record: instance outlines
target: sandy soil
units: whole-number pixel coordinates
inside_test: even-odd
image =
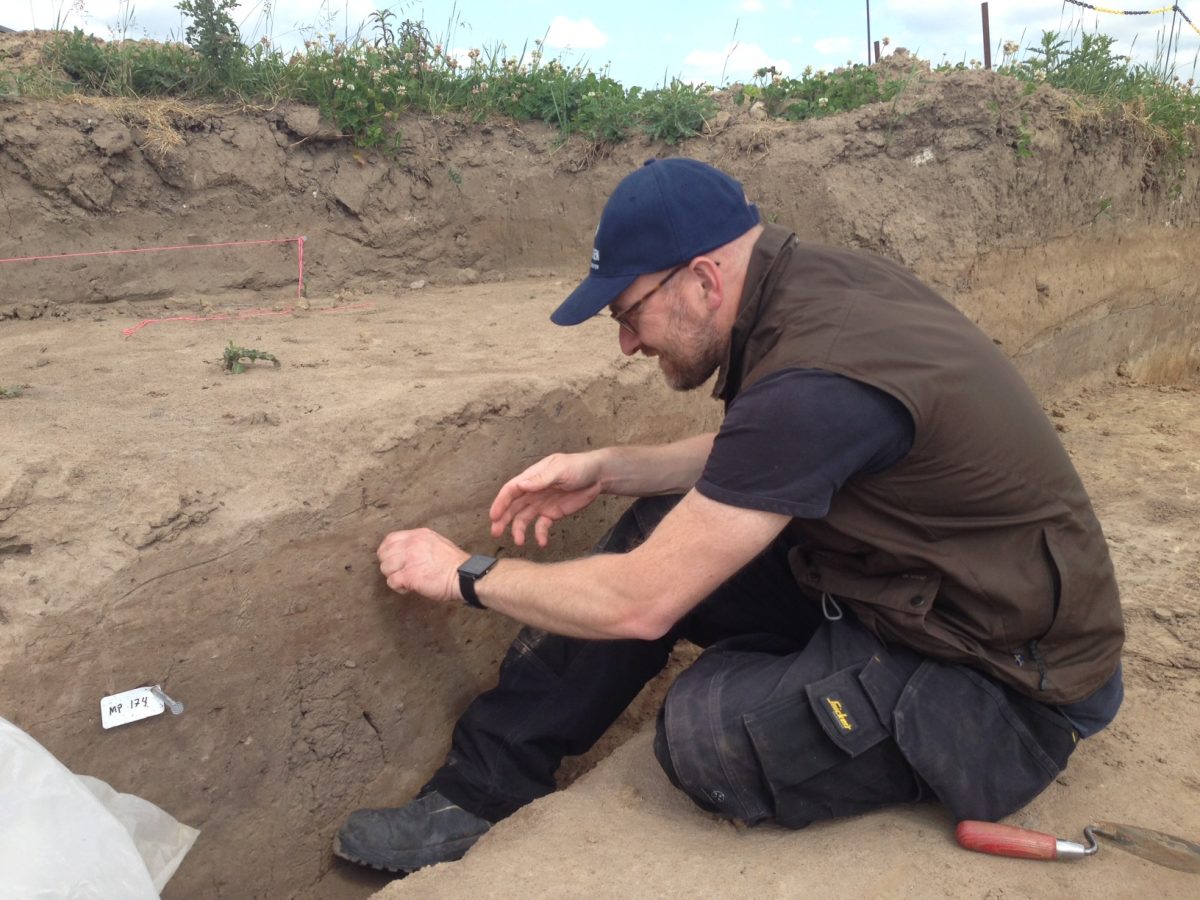
[[[512,623],[391,597],[372,572],[373,542],[394,523],[428,522],[485,548],[480,511],[510,465],[556,446],[667,435],[700,418],[707,400],[669,397],[687,415],[669,420],[652,365],[616,365],[608,322],[564,332],[545,325],[544,313],[564,284],[541,281],[350,300],[354,308],[230,322],[161,322],[124,337],[136,321],[107,310],[77,320],[16,323],[0,331],[6,378],[29,386],[0,408],[7,425],[0,439],[0,580],[6,714],[74,766],[155,800],[205,833],[166,895],[211,896],[254,896],[362,897],[387,880],[329,860],[328,839],[340,816],[357,805],[401,800],[421,782],[443,750],[451,717],[491,677]],[[389,889],[405,896],[572,896],[695,895],[735,871],[756,893],[833,895],[859,887],[869,896],[1074,896],[1085,887],[1098,896],[1126,897],[1150,887],[1167,897],[1191,897],[1187,878],[1114,851],[1070,869],[986,860],[953,848],[945,815],[933,809],[903,810],[797,833],[733,829],[691,808],[657,773],[644,734],[569,791],[541,802],[499,827],[462,863],[421,873]],[[1115,726],[1080,749],[1065,776],[1017,820],[1071,838],[1094,817],[1123,820],[1195,837],[1199,832],[1195,702],[1200,694],[1200,461],[1200,394],[1184,386],[1139,385],[1125,379],[1047,402],[1088,485],[1111,541],[1125,595],[1129,699]],[[160,681],[190,705],[187,713],[103,733],[94,706],[103,693]],[[219,352],[229,339],[277,352],[284,367],[258,365],[241,377],[223,372]],[[568,763],[567,781],[606,755],[652,714],[659,683],[589,759]],[[602,526],[598,518],[566,529],[566,546],[582,546]],[[487,300],[486,327],[446,337]],[[442,347],[434,361],[424,350],[437,334]],[[597,372],[614,383],[597,396]]]
[[[803,237],[866,248],[904,262],[944,292],[1012,355],[1061,427],[1109,532],[1127,602],[1129,702],[1115,726],[1080,749],[1066,776],[1018,820],[1072,838],[1089,819],[1109,817],[1200,838],[1196,697],[1200,689],[1198,413],[1200,182],[1197,159],[1167,169],[1129,121],[1084,115],[1069,99],[1042,88],[1029,96],[982,72],[937,79],[918,71],[901,101],[799,126],[765,121],[728,105],[704,137],[677,148],[564,142],[541,126],[415,118],[403,122],[408,150],[393,160],[328,140],[313,109],[236,110],[102,101],[0,101],[0,258],[306,235],[306,297],[295,297],[295,246],[11,264],[0,268],[0,387],[20,396],[0,400],[0,711],[72,767],[157,802],[203,835],[165,894],[169,898],[363,898],[387,880],[332,861],[329,838],[350,809],[404,801],[440,761],[456,714],[488,683],[516,625],[504,618],[392,596],[378,578],[372,552],[388,529],[431,524],[481,552],[512,552],[487,536],[483,514],[497,487],[520,467],[552,450],[671,438],[714,423],[718,408],[704,397],[670,395],[650,362],[621,360],[610,322],[555,330],[545,316],[585,268],[591,230],[611,185],[646,156],[684,152],[740,176],[768,219],[793,224]],[[661,678],[587,758],[567,762],[563,783],[600,768],[494,830],[463,863],[415,875],[387,889],[408,896],[820,895],[996,897],[1194,895],[1178,874],[1108,851],[1078,867],[1039,866],[971,857],[952,846],[944,816],[932,808],[891,812],[793,834],[720,825],[669,791],[638,734],[665,685]],[[187,712],[104,732],[98,721],[101,695],[156,682],[187,704]],[[555,553],[581,552],[618,510],[611,502],[563,526]],[[228,342],[273,353],[282,361],[232,376],[220,364]],[[0,67],[29,64],[36,43],[0,35]],[[1032,158],[1014,153],[1020,129],[1032,130]]]
[[[388,529],[427,523],[486,553],[499,549],[486,530],[486,505],[514,467],[555,448],[672,437],[694,427],[702,397],[656,414],[666,395],[649,362],[616,365],[615,331],[608,321],[561,332],[546,321],[546,309],[564,290],[557,282],[512,282],[494,288],[429,290],[396,297],[357,297],[347,313],[317,308],[292,316],[151,324],[127,339],[121,329],[138,323],[109,309],[82,319],[17,322],[0,330],[5,382],[28,385],[0,409],[0,655],[6,715],[72,766],[142,794],[204,829],[204,837],[172,884],[176,896],[294,896],[330,868],[331,833],[350,809],[412,793],[443,754],[450,718],[489,682],[516,625],[504,618],[395,598],[379,580],[373,550]],[[99,697],[145,683],[159,683],[189,707],[186,713],[103,733],[97,719]],[[281,368],[259,363],[240,376],[223,371],[221,351],[231,340],[278,355]],[[615,507],[606,504],[562,530],[560,546],[578,551],[600,535]],[[356,896],[317,885],[307,897]]]

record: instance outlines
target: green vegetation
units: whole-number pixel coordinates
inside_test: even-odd
[[[47,47],[48,59],[67,73],[76,89],[117,97],[169,97],[271,104],[285,99],[314,104],[360,147],[399,147],[398,117],[407,110],[440,115],[455,113],[477,120],[500,116],[520,121],[539,120],[556,126],[563,134],[579,133],[597,141],[618,142],[635,128],[669,143],[699,133],[716,106],[710,87],[674,81],[659,90],[626,89],[606,74],[544,57],[540,41],[513,57],[502,47],[470,50],[463,62],[446,52],[449,38],[437,42],[421,21],[395,22],[394,14],[385,10],[371,14],[371,33],[345,42],[331,32],[305,40],[303,50],[290,54],[273,47],[266,37],[246,47],[229,13],[235,0],[180,0],[176,7],[192,20],[185,33],[186,43],[103,42],[76,30],[59,34]]]
[[[10,386],[0,386],[0,400],[7,399],[14,399],[22,396],[24,386],[18,385],[14,385]]]
[[[223,353],[223,367],[233,374],[243,374],[246,369],[243,361],[252,362],[258,360],[271,361],[276,368],[280,367],[281,363],[276,357],[269,353],[255,349],[238,347],[231,342]]]
[[[734,88],[734,100],[740,105],[746,102],[762,102],[768,115],[796,120],[825,116],[854,109],[871,103],[890,101],[900,93],[907,82],[896,79],[881,80],[875,71],[862,65],[855,65],[829,73],[807,67],[799,78],[786,78],[773,67],[759,69],[754,76],[755,84]]]
[[[1193,77],[1184,82],[1173,64],[1166,64],[1163,46],[1152,64],[1134,64],[1130,56],[1115,53],[1116,39],[1099,33],[1089,33],[1077,28],[1069,33],[1044,31],[1039,42],[1023,49],[1015,40],[1003,43],[997,73],[1025,82],[1027,96],[1043,83],[1072,93],[1081,112],[1121,115],[1144,128],[1153,142],[1173,160],[1193,156],[1200,118],[1200,97]],[[1019,156],[1031,156],[1030,142],[1032,135],[1022,120],[1016,149]],[[977,59],[970,63],[942,64],[935,71],[944,72],[981,67]]]
[[[1015,43],[1006,44],[999,71],[1029,83],[1045,83],[1071,92],[1104,112],[1119,110],[1148,129],[1156,141],[1174,158],[1187,158],[1193,154],[1197,127],[1200,122],[1200,94],[1196,93],[1194,77],[1184,81],[1173,71],[1174,67],[1165,65],[1161,53],[1154,64],[1133,64],[1130,57],[1114,53],[1115,39],[1098,33],[1079,33],[1073,38],[1054,32],[1044,32],[1039,44],[1027,48],[1025,59],[1016,59],[1019,48]]]
[[[443,38],[435,39],[422,20],[399,19],[389,10],[375,11],[360,34],[339,40],[335,33],[313,34],[297,52],[284,52],[265,37],[247,44],[231,14],[236,0],[178,0],[177,7],[188,20],[183,43],[93,39],[79,30],[59,32],[47,47],[47,55],[71,80],[60,88],[117,97],[166,97],[271,105],[283,99],[313,104],[358,146],[401,149],[398,119],[406,112],[547,122],[566,134],[580,134],[598,143],[615,143],[639,131],[658,141],[673,143],[701,132],[718,108],[712,87],[671,79],[656,89],[626,88],[606,74],[545,57],[541,40],[511,56],[503,45],[452,55],[457,18],[453,15]],[[1047,31],[1038,43],[1023,49],[1017,42],[1005,42],[997,73],[1025,82],[1029,93],[1044,83],[1076,93],[1081,109],[1122,114],[1146,128],[1156,146],[1179,159],[1193,154],[1200,102],[1192,81],[1181,82],[1171,65],[1137,65],[1115,52],[1113,38],[1077,29],[1068,35]],[[741,105],[760,105],[767,115],[797,120],[825,116],[877,102],[895,101],[918,74],[916,64],[898,79],[880,74],[888,68],[850,65],[832,72],[806,70],[796,79],[771,68],[760,69],[750,85],[731,85],[732,100]],[[1032,154],[1032,134],[1022,123],[1015,146],[1019,156]],[[974,61],[935,67],[935,73],[980,66]],[[30,84],[12,81],[0,91],[31,92]],[[129,6],[121,37],[132,23]]]

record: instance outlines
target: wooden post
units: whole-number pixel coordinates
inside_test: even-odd
[[[881,57],[881,45],[880,41],[876,40],[873,45],[874,49],[874,60],[877,64]]]
[[[984,65],[985,69],[991,70],[990,27],[988,5],[987,1],[981,4],[983,33]]]
[[[868,65],[871,65],[871,57],[872,47],[870,13],[870,0],[866,0],[867,33],[868,53]]]

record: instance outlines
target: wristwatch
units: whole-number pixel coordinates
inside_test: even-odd
[[[486,608],[477,595],[475,588],[475,583],[486,575],[497,562],[496,558],[484,555],[473,555],[458,568],[459,583],[460,591],[464,600],[468,605],[480,609]]]

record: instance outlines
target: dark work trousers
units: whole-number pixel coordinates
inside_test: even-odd
[[[1077,739],[1067,719],[1056,711],[1014,693],[969,668],[930,661],[902,647],[884,645],[832,599],[805,595],[790,574],[785,543],[777,541],[676,624],[669,634],[655,641],[575,639],[524,628],[501,664],[498,686],[476,698],[457,723],[446,762],[425,787],[494,822],[555,788],[554,774],[564,756],[585,753],[666,662],[674,643],[682,637],[708,649],[673,683],[659,714],[654,750],[670,781],[704,809],[749,824],[772,820],[790,828],[899,803],[939,797],[958,818],[998,819],[1030,801],[1063,769]],[[598,552],[626,552],[642,541],[680,498],[673,496],[637,500],[596,547]]]

